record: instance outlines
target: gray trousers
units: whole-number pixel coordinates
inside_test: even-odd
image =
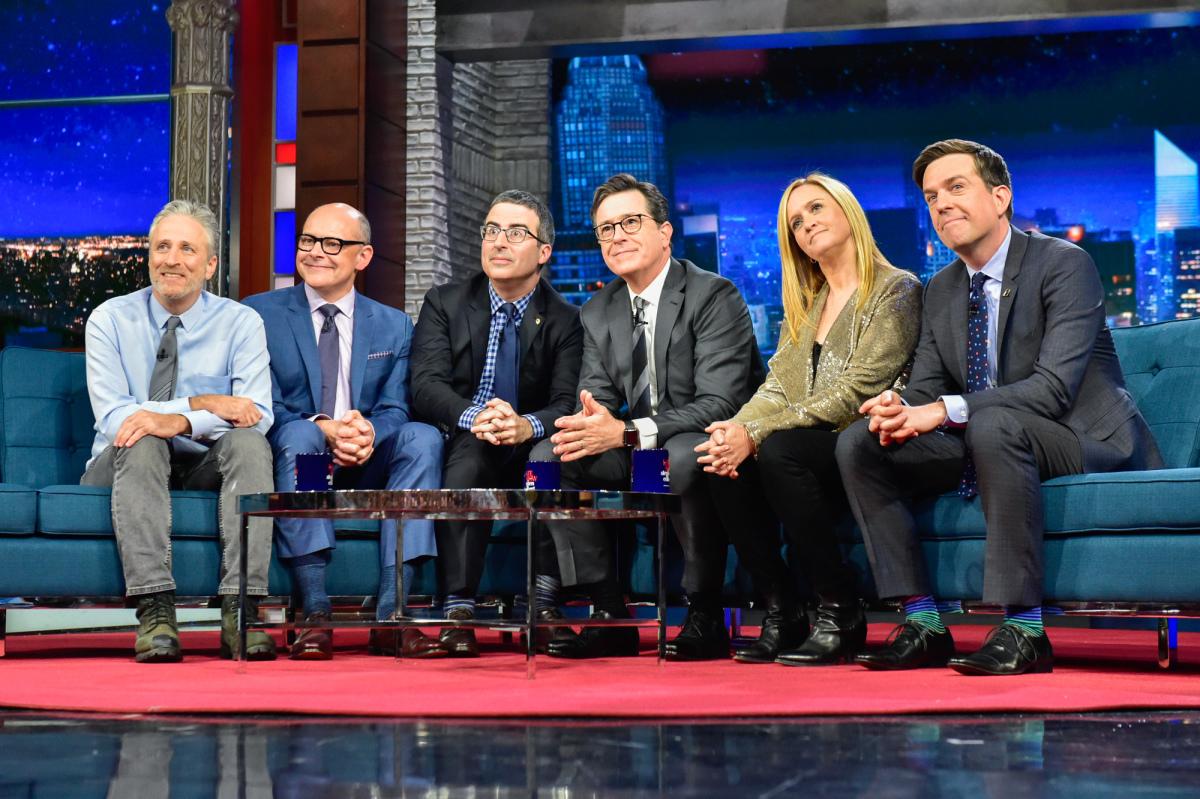
[[[273,492],[272,455],[265,436],[251,429],[233,429],[220,436],[205,454],[174,453],[166,440],[149,435],[128,448],[109,447],[98,456],[80,480],[84,486],[112,487],[111,507],[113,527],[124,572],[127,596],[176,590],[172,572],[170,488],[218,491],[218,520],[221,548],[220,595],[238,594],[241,556],[238,495]],[[269,518],[253,518],[249,525],[248,594],[266,595],[273,526]]]

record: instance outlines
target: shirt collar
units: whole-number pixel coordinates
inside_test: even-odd
[[[648,305],[657,306],[659,302],[668,274],[670,267],[670,254],[668,254],[666,264],[655,278],[641,294],[636,295],[630,290],[630,297],[631,307],[635,296],[639,296],[645,300]]]
[[[1012,227],[1010,226],[1003,242],[993,255],[980,270],[990,278],[998,281],[1003,282],[1005,264],[1011,241]],[[964,263],[969,277],[974,275],[976,271]]]
[[[356,290],[352,288],[348,293],[333,303],[347,318],[352,319],[355,305]],[[316,314],[321,306],[329,303],[307,284],[303,284],[304,289],[311,313]]]
[[[491,316],[494,316],[506,301],[498,295],[490,281],[488,283],[488,290]],[[536,285],[532,290],[522,297],[512,301],[516,308],[517,314],[517,318],[520,319],[528,306],[536,289]]]
[[[181,327],[186,330],[192,330],[197,326],[203,316],[208,302],[209,292],[202,290],[200,295],[190,308],[179,316],[181,321]],[[168,319],[175,314],[165,309],[151,290],[149,294],[149,307],[152,319],[156,328],[160,330],[164,328]]]

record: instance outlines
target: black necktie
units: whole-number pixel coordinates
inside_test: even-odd
[[[325,304],[318,309],[325,317],[319,336],[318,347],[322,378],[321,400],[320,413],[335,418],[337,391],[339,376],[340,349],[339,336],[334,317],[340,312],[337,306],[330,304]]]
[[[968,393],[980,392],[988,388],[988,312],[987,299],[983,288],[988,276],[979,271],[972,276],[969,297],[968,332],[967,343],[967,373],[966,388]],[[970,499],[977,494],[977,476],[972,454],[968,452],[958,492],[960,496]]]
[[[497,311],[505,316],[505,324],[502,328],[495,361],[494,396],[505,401],[516,410],[517,404],[519,365],[519,335],[516,322],[517,310],[513,303],[505,302]]]
[[[166,322],[166,329],[161,338],[156,357],[156,362],[151,375],[149,390],[149,400],[163,402],[173,398],[178,368],[178,359],[176,329],[182,324],[179,316],[170,316]]]
[[[634,297],[633,336],[632,370],[633,378],[633,387],[630,408],[631,417],[635,419],[649,417],[651,413],[651,396],[649,364],[647,346],[647,323],[645,315],[647,301],[641,297]]]

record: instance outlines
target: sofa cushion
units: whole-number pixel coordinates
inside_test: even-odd
[[[87,392],[84,355],[76,353],[8,347],[0,351],[0,474],[6,482],[38,487],[79,481],[94,439],[94,421]]]
[[[35,490],[26,486],[0,483],[0,535],[10,534],[25,535],[35,532],[36,527],[37,496]]]
[[[77,536],[92,537],[113,535],[110,499],[111,489],[77,485],[53,485],[38,490],[39,528],[43,534],[53,536]],[[179,490],[171,492],[172,538],[217,538],[217,496],[215,492]]]

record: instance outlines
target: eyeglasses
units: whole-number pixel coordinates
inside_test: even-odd
[[[297,248],[306,252],[312,251],[315,245],[320,242],[321,250],[328,255],[338,255],[345,245],[366,245],[367,241],[347,240],[331,236],[319,238],[306,234],[300,234],[297,240]]]
[[[614,238],[617,224],[626,234],[635,234],[642,228],[642,218],[644,217],[656,222],[652,216],[640,213],[636,213],[620,220],[616,223],[606,223],[593,228],[596,237],[599,242],[608,242]]]
[[[518,227],[502,228],[496,225],[484,225],[480,227],[481,238],[485,241],[496,241],[502,232],[510,244],[520,244],[528,238],[532,238],[542,243],[546,243],[526,228],[522,227]]]

